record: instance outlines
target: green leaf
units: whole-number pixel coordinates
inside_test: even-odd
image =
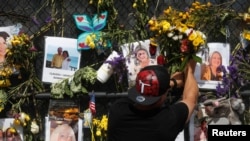
[[[84,87],[83,86],[81,92],[84,93],[88,93],[88,90]]]
[[[192,60],[193,58],[196,62],[201,63],[202,63],[202,61],[201,57],[200,57],[196,55],[192,55]]]
[[[82,88],[81,84],[77,84],[73,82],[75,81],[72,81],[70,84],[70,90],[74,93],[76,93],[81,92],[81,88]]]
[[[191,56],[186,56],[182,62],[180,67],[180,71],[183,71],[190,57]]]

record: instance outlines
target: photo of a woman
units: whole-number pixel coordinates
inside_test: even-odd
[[[198,83],[199,88],[202,89],[216,89],[217,85],[222,83],[223,75],[225,75],[230,72],[228,72],[227,67],[229,66],[230,54],[230,44],[228,43],[211,42],[206,44],[208,46],[201,51],[196,54],[201,58],[201,62],[197,64],[196,68],[195,69],[195,77]]]
[[[143,68],[146,66],[151,65],[157,64],[155,63],[157,62],[153,59],[151,59],[148,51],[145,47],[139,46],[137,46],[135,50],[136,61],[135,64],[138,70],[138,72]]]
[[[129,73],[128,79],[129,81],[129,86],[134,86],[137,73],[143,68],[150,65],[157,65],[157,60],[152,58],[151,57],[148,50],[148,46],[147,48],[141,45],[139,45],[135,47],[134,51],[134,55],[129,58],[129,59],[131,62],[126,65],[128,65]]]
[[[62,67],[62,69],[66,70],[70,70],[70,61],[72,60],[70,60],[68,51],[64,50],[62,54],[63,58]]]
[[[5,61],[7,45],[6,41],[9,36],[10,38],[10,36],[7,32],[1,31],[0,34],[0,63],[3,63]]]
[[[58,125],[52,132],[51,134],[50,141],[76,141],[75,133],[74,132],[72,128],[72,127],[67,124],[61,124],[63,125]]]
[[[20,134],[19,134],[15,128],[11,127],[10,127],[6,129],[5,134],[5,141],[22,141]]]
[[[4,139],[4,133],[2,129],[0,129],[0,141],[3,141]]]
[[[208,62],[209,60],[208,64],[202,64],[201,69],[201,80],[206,80],[221,81],[223,73],[222,75],[222,73],[220,69],[220,68],[222,65],[222,56],[220,52],[218,51],[214,51],[210,56]]]
[[[121,47],[122,49],[123,55],[126,59],[126,66],[128,70],[128,83],[129,87],[131,87],[135,85],[135,81],[137,74],[140,70],[146,66],[151,65],[157,65],[157,59],[156,59],[159,54],[159,48],[153,48],[153,51],[152,48],[152,42],[148,39],[149,40],[145,40],[131,43],[122,45]],[[153,44],[153,46],[157,46],[157,44]]]

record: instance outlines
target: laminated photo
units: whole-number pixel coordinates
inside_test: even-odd
[[[62,140],[73,141],[82,141],[83,139],[82,124],[82,120],[80,119],[75,121],[67,120],[49,120],[49,117],[45,117],[46,122],[45,125],[45,133],[46,137],[45,141],[58,141]]]
[[[150,44],[150,40],[143,40],[145,41],[140,41],[122,45],[121,47],[122,49],[123,55],[126,59],[126,64],[128,71],[128,81],[129,87],[131,87],[135,85],[135,81],[137,73],[144,67],[150,65],[157,65],[157,59],[156,59],[159,54],[159,50],[156,50],[156,51],[153,55],[150,51],[150,47],[149,49]],[[159,49],[157,46],[156,49]]]
[[[2,139],[4,141],[10,140],[23,141],[24,137],[23,139],[23,127],[20,125],[15,125],[13,124],[14,120],[14,118],[3,118],[1,119],[0,120],[0,140]],[[14,133],[13,131],[14,129]]]
[[[202,63],[197,63],[195,71],[195,76],[198,83],[199,88],[202,89],[216,89],[216,86],[222,82],[222,79],[223,73],[220,66],[224,66],[227,70],[228,65],[229,67],[230,51],[230,44],[226,43],[222,43],[212,42],[211,43],[207,43],[208,47],[207,49],[202,52],[197,53],[197,56],[201,57],[202,61]]]
[[[46,36],[45,39],[45,50],[44,59],[43,72],[42,81],[46,83],[55,83],[63,79],[73,76],[74,72],[79,69],[80,65],[80,59],[81,55],[79,51],[77,49],[77,40],[72,38],[56,37],[52,37]]]

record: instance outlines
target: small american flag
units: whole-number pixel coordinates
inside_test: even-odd
[[[95,100],[95,93],[93,92],[91,92],[89,104],[89,108],[93,116],[94,114],[95,116],[96,111]]]

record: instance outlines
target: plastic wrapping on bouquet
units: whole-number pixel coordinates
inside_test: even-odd
[[[113,69],[111,65],[109,63],[105,63],[105,61],[99,69],[98,68],[97,74],[97,78],[101,83],[105,83],[110,77],[113,73]],[[107,61],[111,61],[114,57],[118,57],[118,53],[116,51],[112,51],[112,52],[106,60]]]

